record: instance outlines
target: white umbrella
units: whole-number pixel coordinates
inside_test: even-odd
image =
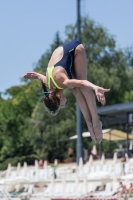
[[[54,166],[57,166],[58,164],[58,160],[56,158],[54,161]]]
[[[44,168],[45,174],[45,178],[48,178],[48,171],[47,160],[45,160],[44,163]]]
[[[89,172],[90,165],[89,162],[90,161],[86,162],[85,167],[85,174],[88,174]]]
[[[47,160],[45,160],[44,163],[44,169],[47,169]]]
[[[129,158],[127,153],[125,153],[126,161],[127,163],[129,160]]]
[[[84,137],[90,137],[90,132],[83,132],[82,135]],[[71,140],[79,138],[78,137],[78,135],[75,135],[69,138]]]
[[[83,166],[83,161],[82,157],[80,157],[79,162],[78,170],[79,169],[80,170]]]
[[[10,176],[11,172],[11,163],[8,163],[8,166],[6,172],[6,178],[8,178]]]
[[[82,135],[84,137],[90,137],[90,132],[83,132]],[[69,140],[77,139],[78,137],[78,135],[75,135],[71,137],[70,136]],[[106,133],[110,131],[112,129],[106,129],[102,130],[102,133]]]
[[[7,171],[9,175],[10,174],[12,169],[11,163],[8,163]]]
[[[105,157],[104,153],[102,153],[101,162],[102,167],[105,163]]]
[[[8,165],[7,170],[10,171],[11,169],[11,163],[8,163]]]
[[[126,138],[127,133],[126,135],[126,133],[116,129],[106,129],[102,130],[103,135],[103,139],[113,141],[121,140],[125,140]],[[83,132],[82,135],[84,137],[90,137],[90,132]],[[71,137],[70,136],[69,140],[77,139],[78,137],[79,136],[75,135]],[[129,139],[132,140],[133,140],[133,136],[132,134],[128,134]]]
[[[87,163],[89,166],[92,165],[93,161],[93,157],[94,156],[90,155],[89,160]]]
[[[17,173],[19,173],[21,166],[20,162],[18,163],[17,164]]]
[[[97,155],[97,152],[96,145],[93,145],[92,153],[95,155]]]
[[[130,142],[129,150],[132,150],[133,148],[132,142]]]
[[[22,169],[21,168],[19,175],[21,176],[25,176],[27,172],[27,163],[25,161]]]
[[[35,160],[35,170],[38,170],[39,169],[38,160]]]
[[[17,165],[17,176],[20,172],[21,166],[19,162]]]
[[[115,165],[117,162],[117,152],[115,152],[113,158],[113,164]]]
[[[27,168],[27,162],[24,162],[23,170],[24,169],[26,172]]]

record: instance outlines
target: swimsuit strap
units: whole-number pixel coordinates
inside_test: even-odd
[[[50,79],[52,79],[52,81],[56,88],[60,89],[64,89],[60,87],[59,87],[55,81],[54,80],[52,74],[52,72],[54,68],[54,66],[50,67],[47,68],[48,76],[48,87],[50,90]]]

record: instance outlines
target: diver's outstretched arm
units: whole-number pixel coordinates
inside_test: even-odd
[[[68,88],[72,89],[76,87],[89,89],[93,89],[94,90],[98,100],[100,102],[101,102],[104,106],[106,102],[104,94],[105,92],[109,92],[111,90],[109,89],[105,89],[94,84],[86,80],[84,80],[70,79],[72,80],[68,79],[64,81],[63,84],[63,85],[68,87]]]
[[[23,78],[28,79],[38,79],[45,83],[46,81],[46,76],[43,75],[39,73],[35,72],[30,72],[26,73],[23,77]]]

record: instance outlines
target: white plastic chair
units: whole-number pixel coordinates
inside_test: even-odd
[[[28,170],[26,174],[27,177],[33,179],[34,179],[35,175],[35,171],[33,170]]]
[[[17,196],[22,197],[28,196],[27,197],[31,195],[33,192],[33,185],[29,185],[28,190],[27,192],[24,192]]]
[[[73,196],[75,188],[77,187],[77,184],[75,183],[66,183],[66,187],[64,192],[63,197],[69,197]]]
[[[17,176],[17,172],[16,171],[12,171],[10,175],[11,178],[12,176],[12,178]]]
[[[119,187],[120,185],[118,181],[113,181],[112,184],[112,191],[116,191]]]
[[[101,192],[100,195],[101,196],[109,196],[111,191],[112,191],[112,184],[113,183],[110,182],[106,183],[105,190],[106,191]]]
[[[80,169],[79,169],[78,173],[78,177],[82,178],[83,176],[84,178],[84,169],[82,168]]]
[[[113,183],[110,182],[106,183],[105,190],[104,191],[100,191],[92,195],[95,197],[99,197],[108,196],[110,193],[112,188],[112,184]]]
[[[73,197],[78,197],[82,196],[83,192],[83,183],[81,182],[82,183],[74,184],[73,187],[69,188],[70,189],[68,194],[66,196],[66,192],[64,195],[65,197],[68,196],[66,197],[71,197],[75,198]],[[72,184],[70,185],[72,186]]]
[[[87,194],[87,183],[82,182],[81,187],[78,192],[79,194],[79,196],[86,196]]]
[[[12,196],[6,189],[5,185],[2,185],[0,189],[0,199],[2,197],[3,200],[3,197],[6,197],[6,199],[10,198]]]
[[[126,164],[125,162],[124,170],[125,174],[129,174],[130,172],[130,166],[128,162]]]
[[[103,164],[102,171],[107,172],[108,170],[108,166],[105,164],[104,166]]]
[[[94,191],[95,187],[94,183],[89,183],[87,187],[87,193],[91,193],[89,192]]]
[[[88,174],[89,172],[89,166],[88,165],[84,165],[82,169],[83,170],[83,174],[84,176]]]
[[[114,165],[111,164],[107,165],[107,171],[111,173],[112,171],[113,173],[113,166]]]
[[[112,185],[112,191],[110,192],[108,192],[108,196],[112,196],[117,190],[119,187],[119,182],[116,181],[115,183],[113,180]]]
[[[42,192],[32,194],[32,197],[50,197],[52,193],[53,188],[53,184],[51,182],[46,189]]]
[[[45,180],[46,180],[45,176],[45,172],[44,169],[39,169],[36,174],[36,177],[40,180],[38,181],[42,180],[40,181]]]
[[[49,168],[48,173],[48,177],[51,178],[54,176],[54,169],[53,168]]]
[[[64,189],[62,184],[56,184],[54,190],[51,195],[51,197],[55,197],[63,195],[62,194]]]
[[[122,164],[121,163],[117,163],[115,166],[115,174],[117,175],[121,175],[122,171]]]
[[[82,187],[83,187],[82,183],[79,183],[77,186],[76,190],[73,192],[72,196],[77,197],[81,196],[82,194]]]
[[[101,166],[100,165],[96,165],[95,170],[96,172],[101,171]]]
[[[19,176],[25,176],[26,174],[26,173],[25,169],[21,169],[18,175]]]
[[[60,170],[61,172],[60,168],[56,168],[55,173],[58,178],[60,175]]]
[[[46,197],[51,196],[53,188],[53,184],[51,183],[45,190],[43,194],[45,197],[48,196]]]
[[[90,168],[90,172],[95,172],[95,166],[93,164]]]

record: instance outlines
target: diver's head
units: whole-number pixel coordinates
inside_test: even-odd
[[[59,112],[60,108],[64,108],[67,100],[66,99],[63,93],[63,90],[59,90],[55,87],[50,88],[49,92],[48,90],[47,92],[47,88],[45,84],[43,82],[42,85],[44,91],[44,95],[45,95],[43,100],[45,105],[46,110],[47,110],[50,114],[55,115]]]
[[[56,95],[60,100],[60,108],[64,108],[66,104],[67,100],[63,93],[63,90],[59,90],[61,91],[58,91]]]

